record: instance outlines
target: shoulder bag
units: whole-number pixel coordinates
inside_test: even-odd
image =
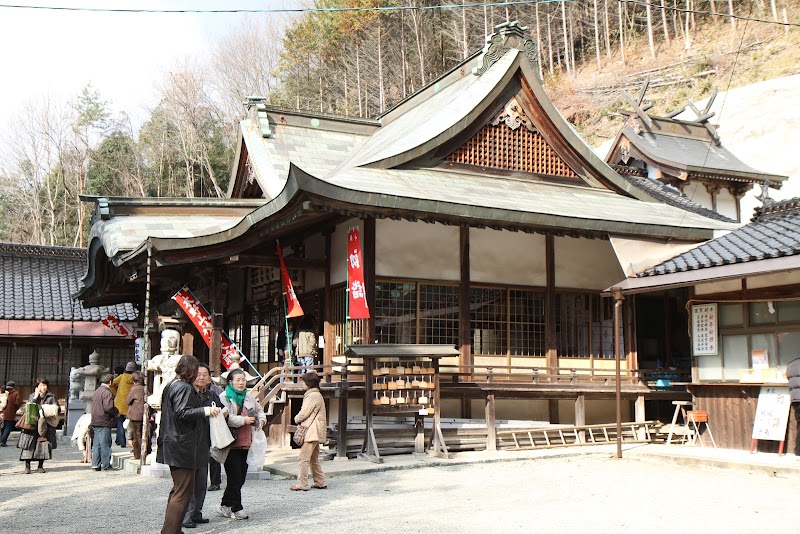
[[[301,446],[305,443],[306,434],[308,429],[314,421],[319,413],[319,409],[308,426],[299,425],[296,430],[293,437],[293,441],[296,445]]]

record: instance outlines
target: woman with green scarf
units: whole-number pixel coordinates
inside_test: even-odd
[[[239,520],[248,519],[248,515],[243,508],[241,494],[241,490],[246,478],[248,452],[255,432],[261,432],[266,422],[266,417],[262,408],[255,398],[247,392],[247,377],[242,369],[233,369],[228,375],[227,379],[228,383],[220,398],[227,411],[227,423],[236,439],[229,448],[227,457],[224,462],[227,479],[226,486],[218,512],[222,516]]]

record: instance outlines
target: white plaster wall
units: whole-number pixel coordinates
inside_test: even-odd
[[[354,218],[336,227],[331,239],[331,285],[347,282],[347,265],[346,261],[347,255],[347,236],[349,228],[355,226],[359,226],[362,245],[362,253],[363,255],[364,226],[361,220]]]
[[[712,202],[711,195],[707,190],[703,184],[698,181],[690,184],[683,190],[684,195],[693,201],[708,209],[712,209]]]
[[[317,234],[306,239],[304,243],[306,254],[306,258],[316,259],[320,259],[324,258],[325,252],[325,238],[321,234]],[[304,293],[318,289],[324,288],[325,276],[324,272],[320,271],[314,271],[310,270],[305,272],[305,284]]]
[[[789,271],[752,277],[748,277],[746,280],[747,289],[753,289],[776,286],[791,285],[800,283],[800,273],[793,271]]]
[[[420,278],[439,280],[460,280],[459,227],[420,222],[400,221],[381,219],[376,222],[376,277]]]
[[[472,228],[470,232],[470,262],[472,283],[499,283],[521,285],[546,286],[546,270],[545,237],[541,235]]]
[[[727,280],[715,282],[703,283],[695,285],[694,291],[696,295],[712,294],[733,291],[738,291],[742,289],[742,284],[741,279],[735,279],[733,280]]]
[[[723,187],[720,190],[717,195],[717,212],[720,214],[735,220],[737,219],[737,200],[731,193],[729,190]]]
[[[626,278],[621,268],[610,241],[606,240],[562,237],[556,237],[555,242],[555,283],[556,287],[602,290]]]

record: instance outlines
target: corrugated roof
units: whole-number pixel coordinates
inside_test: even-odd
[[[643,272],[638,276],[652,276],[696,270],[717,266],[748,262],[795,255],[800,253],[800,199],[796,198],[772,203],[758,209],[753,221],[732,232],[703,244],[683,254],[679,255]]]
[[[99,321],[112,314],[122,321],[134,321],[139,314],[131,303],[89,308],[83,308],[80,303],[72,298],[80,286],[79,281],[87,269],[86,249],[0,243],[0,275],[2,279],[2,294],[0,298],[0,320]]]

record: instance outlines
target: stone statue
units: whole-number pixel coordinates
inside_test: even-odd
[[[81,391],[83,384],[82,376],[81,372],[79,368],[71,367],[69,377],[69,400],[78,400],[80,391]]]
[[[175,369],[181,356],[179,352],[180,332],[172,329],[166,329],[162,331],[160,346],[161,352],[149,361],[147,365],[147,371],[155,371],[153,383],[153,394],[148,397],[147,402],[152,407],[160,407],[163,387],[173,379],[176,375]]]

